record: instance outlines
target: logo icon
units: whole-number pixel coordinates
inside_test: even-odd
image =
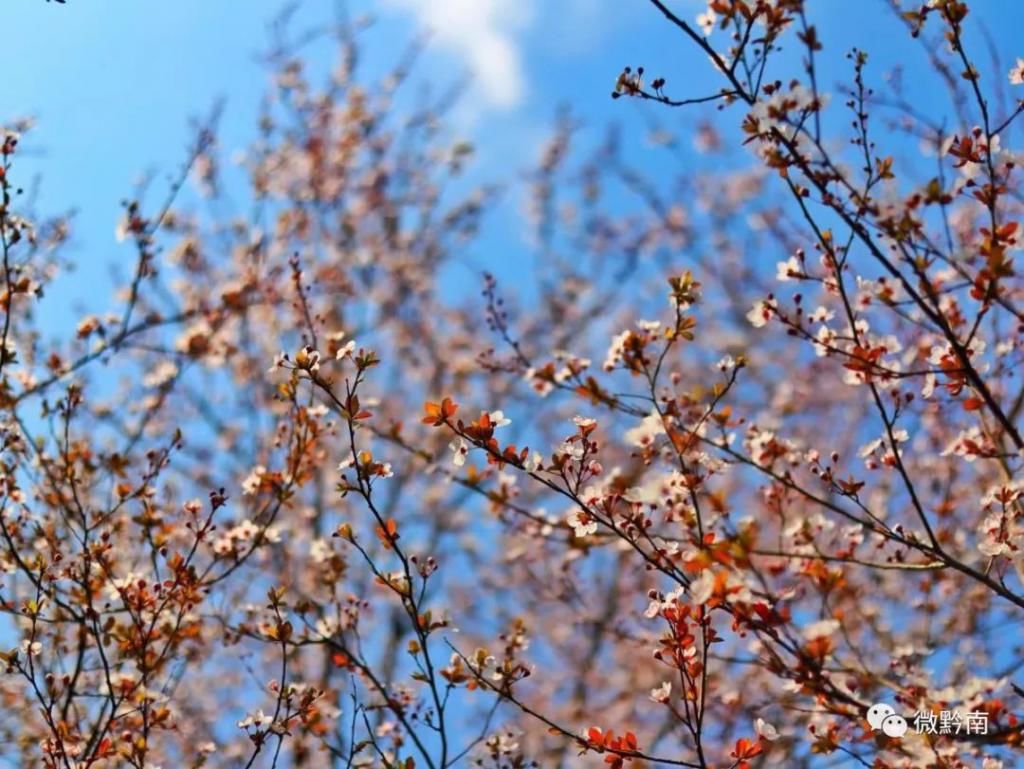
[[[908,725],[905,718],[897,714],[892,707],[884,703],[876,703],[867,710],[867,719],[873,731],[882,731],[886,736],[897,739],[902,738],[908,730]]]

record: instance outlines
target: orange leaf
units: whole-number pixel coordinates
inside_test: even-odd
[[[758,742],[753,742],[744,738],[739,738],[736,743],[733,751],[730,755],[735,758],[742,760],[755,757],[763,751],[763,746]]]
[[[391,549],[394,543],[399,537],[397,530],[397,523],[392,517],[385,521],[384,526],[380,526],[376,527],[376,533],[384,545],[385,549]]]
[[[458,406],[449,398],[444,398],[440,404],[431,402],[426,402],[424,408],[426,416],[421,421],[432,426],[442,426],[457,412]]]

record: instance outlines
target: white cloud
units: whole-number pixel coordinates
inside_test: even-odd
[[[432,33],[435,44],[458,55],[474,77],[479,95],[491,106],[506,109],[519,105],[525,96],[526,82],[522,55],[516,34],[524,29],[532,18],[532,0],[387,0],[393,5],[413,13],[419,23]]]

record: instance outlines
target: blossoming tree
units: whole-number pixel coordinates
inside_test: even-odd
[[[0,754],[18,767],[386,767],[675,766],[717,769],[765,766],[1014,767],[1022,754],[1024,539],[1021,432],[1024,287],[1015,265],[1022,203],[1017,141],[1023,100],[1002,96],[1007,72],[983,69],[964,40],[974,15],[958,0],[894,6],[914,54],[924,56],[949,88],[946,113],[924,115],[897,85],[882,89],[864,51],[849,51],[849,80],[830,103],[815,64],[830,55],[801,0],[713,0],[695,23],[649,0],[681,40],[708,55],[707,93],[676,94],[672,80],[629,67],[616,78],[609,115],[637,99],[701,112],[696,144],[713,155],[733,141],[752,150],[746,170],[645,176],[632,168],[613,135],[594,152],[578,147],[579,128],[564,114],[528,178],[536,258],[509,285],[486,273],[471,296],[451,289],[498,189],[468,187],[460,177],[474,150],[444,129],[444,99],[398,108],[411,61],[372,81],[359,68],[357,28],[338,28],[338,66],[320,83],[284,36],[273,49],[274,81],[244,166],[248,199],[226,194],[215,117],[199,128],[183,168],[163,200],[129,199],[119,231],[135,265],[111,310],[54,339],[41,328],[36,302],[62,263],[69,222],[34,216],[23,201],[19,125],[5,131],[0,178],[4,321],[0,346],[0,610]],[[181,202],[190,178],[210,205]],[[880,716],[903,718],[912,729],[879,728]],[[797,66],[777,56],[784,44],[801,50]],[[1024,61],[1015,61],[1008,85],[1024,82]]]

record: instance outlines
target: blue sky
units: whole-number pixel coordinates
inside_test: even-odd
[[[77,273],[57,282],[44,305],[55,322],[67,321],[66,310],[77,305],[95,312],[108,306],[110,266],[132,258],[130,246],[117,244],[112,236],[124,200],[142,174],[152,172],[160,183],[177,168],[189,137],[187,118],[203,114],[219,97],[227,98],[220,140],[228,156],[253,138],[256,111],[267,77],[258,55],[268,39],[268,22],[284,6],[280,0],[147,0],[70,0],[62,5],[35,0],[9,0],[5,5],[5,44],[0,54],[4,83],[0,98],[2,120],[32,114],[40,122],[26,142],[20,180],[28,173],[42,177],[39,211],[46,213],[76,209],[72,256]],[[475,77],[474,86],[454,115],[457,129],[479,144],[477,175],[489,179],[512,179],[532,161],[559,105],[569,104],[599,140],[602,126],[614,119],[640,136],[647,117],[654,115],[671,126],[694,125],[698,112],[671,111],[609,100],[610,85],[623,64],[645,64],[651,74],[667,75],[673,96],[707,93],[714,78],[704,58],[642,0],[348,0],[351,15],[371,13],[379,20],[366,39],[371,59],[383,64],[401,54],[396,45],[427,26],[434,30],[433,42],[419,73],[423,79],[448,84],[466,72]],[[877,73],[916,50],[881,2],[818,1],[811,6],[826,46],[855,44],[871,50]],[[977,3],[999,50],[1013,53],[1024,7],[1018,3]],[[301,0],[294,20],[297,30],[332,19],[336,0]],[[512,196],[489,236],[514,243],[520,201]],[[832,48],[820,79],[827,90],[846,72],[840,49]],[[663,159],[638,139],[633,150],[639,167],[658,168]],[[682,16],[692,19],[703,7],[694,0],[674,3]],[[309,50],[314,63],[330,64],[326,46]],[[913,79],[921,66],[910,61],[906,73]]]
[[[70,253],[77,270],[59,279],[43,302],[44,322],[52,333],[64,332],[79,310],[100,311],[115,306],[109,277],[112,266],[135,259],[131,245],[116,243],[113,230],[139,176],[152,171],[159,186],[179,166],[191,135],[187,118],[204,114],[217,99],[227,99],[220,137],[226,158],[253,140],[258,106],[268,76],[258,57],[267,40],[267,23],[282,7],[280,0],[69,0],[63,5],[36,0],[4,0],[4,45],[0,47],[0,122],[27,115],[38,117],[38,127],[25,139],[18,179],[26,184],[25,173],[41,176],[40,212],[76,211]],[[614,78],[622,66],[644,64],[651,75],[666,75],[672,96],[706,95],[718,86],[707,60],[642,0],[349,0],[352,15],[372,11],[380,20],[364,38],[372,66],[384,66],[402,54],[399,45],[425,26],[435,27],[434,39],[418,74],[423,80],[449,84],[464,72],[475,76],[474,86],[453,115],[457,129],[478,144],[476,179],[514,180],[535,158],[559,106],[568,103],[596,143],[610,120],[621,122],[630,158],[639,168],[658,174],[666,157],[643,140],[651,116],[682,132],[713,110],[675,111],[608,98]],[[930,82],[926,59],[879,0],[815,0],[808,4],[826,48],[819,79],[828,91],[850,71],[842,55],[851,44],[871,51],[873,77],[903,62],[906,81]],[[513,191],[469,256],[482,266],[517,264],[516,252],[530,250],[518,221],[522,199]],[[974,4],[998,50],[1010,58],[1024,53],[1018,34],[1024,19],[1024,3],[991,0]],[[296,31],[332,19],[334,0],[303,0],[295,17]],[[684,140],[681,171],[709,167]],[[672,5],[691,20],[704,4],[683,0]],[[918,89],[923,111],[935,108],[936,89]],[[315,65],[332,64],[325,46],[309,51]],[[976,31],[970,43],[987,64],[983,39]],[[478,291],[467,277],[466,294]],[[774,273],[774,258],[765,263]]]

